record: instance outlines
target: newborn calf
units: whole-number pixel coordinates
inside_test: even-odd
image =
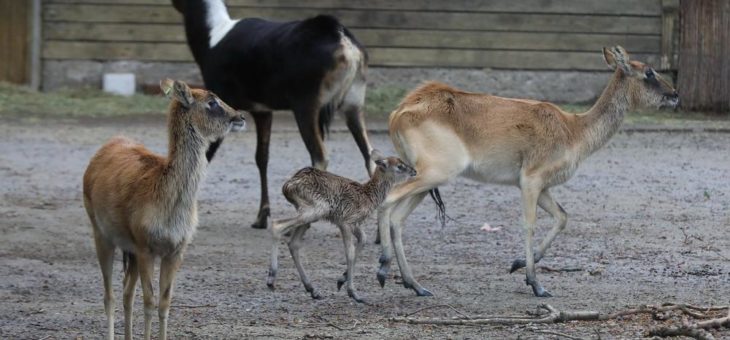
[[[309,228],[311,223],[324,219],[329,221],[339,227],[345,247],[347,270],[338,281],[338,289],[347,282],[347,294],[357,302],[364,302],[355,292],[352,280],[355,263],[366,239],[359,225],[383,202],[391,187],[417,174],[415,170],[397,157],[384,157],[375,149],[370,155],[377,166],[373,175],[369,181],[363,184],[351,180],[328,172],[309,167],[300,170],[282,186],[283,194],[297,210],[297,217],[275,220],[270,228],[273,238],[270,268],[266,285],[273,290],[278,266],[278,246],[282,235],[293,229],[288,245],[293,259],[305,288],[315,300],[321,298],[320,294],[314,289],[301,264],[299,254],[302,237]]]

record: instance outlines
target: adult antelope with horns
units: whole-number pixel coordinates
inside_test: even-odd
[[[406,260],[401,237],[404,221],[427,193],[435,191],[437,187],[458,176],[463,176],[482,182],[512,185],[520,187],[525,231],[525,259],[514,260],[510,273],[526,266],[526,282],[538,297],[551,296],[538,281],[534,264],[542,259],[553,240],[566,226],[567,214],[548,192],[551,187],[564,183],[573,175],[581,161],[606,144],[619,128],[627,112],[639,106],[678,106],[678,95],[674,88],[649,66],[637,61],[632,61],[622,47],[603,48],[605,61],[614,72],[607,86],[595,104],[586,113],[574,114],[566,113],[551,103],[529,100],[497,97],[485,94],[464,92],[440,83],[427,83],[408,94],[392,114],[389,121],[390,136],[401,158],[417,169],[418,176],[393,188],[379,211],[378,223],[382,249],[381,266],[377,276],[383,286],[392,260],[391,237],[405,287],[414,289],[419,296],[432,295],[416,281]],[[554,226],[534,253],[533,240],[538,205],[556,220]]]

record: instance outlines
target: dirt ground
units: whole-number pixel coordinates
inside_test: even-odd
[[[357,266],[356,285],[369,304],[356,304],[335,286],[345,267],[341,240],[334,226],[317,223],[306,236],[303,258],[313,280],[325,298],[313,301],[302,287],[285,246],[280,251],[280,270],[275,293],[265,287],[270,242],[268,232],[249,228],[258,208],[259,182],[254,160],[255,132],[251,130],[229,137],[211,166],[199,196],[200,226],[177,278],[169,324],[171,338],[403,338],[494,338],[553,339],[555,331],[582,338],[636,338],[660,322],[642,316],[607,322],[577,322],[549,325],[495,326],[448,326],[410,325],[392,322],[388,318],[420,311],[414,316],[445,316],[493,314],[523,315],[545,302],[559,309],[613,311],[631,306],[669,302],[715,305],[730,303],[730,133],[647,132],[618,134],[607,146],[588,159],[566,185],[553,189],[553,195],[569,213],[568,225],[540,264],[539,278],[554,297],[546,299],[535,298],[524,282],[524,271],[508,275],[511,261],[524,255],[518,190],[458,179],[440,189],[449,215],[454,218],[443,230],[436,220],[435,204],[427,200],[409,217],[405,234],[406,251],[418,280],[436,296],[422,298],[398,284],[398,268],[382,290],[375,279],[379,247],[373,244],[376,227],[372,217],[365,228],[370,239]],[[159,152],[166,151],[166,137],[162,118],[105,119],[97,122],[53,119],[3,119],[0,132],[0,339],[38,339],[101,338],[105,331],[101,277],[92,243],[90,226],[82,206],[81,177],[90,157],[105,140],[119,132],[137,139]],[[280,186],[296,169],[308,165],[309,158],[298,135],[286,124],[275,124],[271,153],[270,182],[273,217],[286,217],[293,212],[280,193]],[[363,180],[367,177],[362,161],[349,134],[335,131],[327,141],[332,172]],[[121,256],[117,254],[114,285],[117,298],[116,334],[123,334],[121,303]],[[372,144],[389,154],[393,150],[386,133],[371,134]],[[143,315],[139,288],[135,309],[135,335],[141,336]],[[540,212],[538,240],[552,227],[552,219]],[[479,229],[485,222],[501,230],[489,233]],[[712,332],[719,338],[730,338],[730,330]],[[555,272],[548,269],[574,268],[578,271]]]

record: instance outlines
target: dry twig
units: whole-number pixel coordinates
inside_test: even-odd
[[[603,313],[595,311],[561,311],[547,304],[541,304],[538,309],[548,312],[532,316],[481,316],[472,318],[454,317],[449,319],[439,318],[414,318],[408,317],[425,309],[440,307],[444,305],[423,308],[405,316],[391,318],[390,321],[399,322],[405,322],[411,324],[464,325],[502,324],[557,323],[572,321],[603,321],[615,319],[630,315],[645,314],[653,314],[656,320],[657,314],[669,311],[676,311],[696,319],[704,319],[708,317],[701,312],[717,311],[728,309],[728,313],[726,317],[710,319],[692,324],[688,324],[678,327],[661,327],[651,330],[648,334],[654,336],[672,336],[681,335],[693,337],[699,339],[713,339],[712,335],[706,329],[713,328],[730,327],[730,306],[714,306],[706,307],[682,304],[644,305],[635,308],[617,311],[612,313]],[[559,334],[562,336],[571,337],[568,335]]]
[[[460,311],[454,307],[448,304],[443,304],[439,305],[436,305],[424,307],[412,312],[405,315],[404,317],[408,317],[416,314],[429,309],[440,308],[446,307],[452,310],[466,319],[471,319],[471,317]]]
[[[554,335],[560,337],[562,337],[573,340],[583,340],[586,338],[582,337],[577,337],[567,334],[554,331],[544,330],[533,330],[533,332],[543,334]]]
[[[539,269],[546,272],[577,272],[582,271],[585,269],[578,267],[559,268],[555,268],[547,266],[539,266],[538,269]]]
[[[217,307],[217,305],[211,304],[207,304],[203,305],[173,305],[170,307],[177,308],[212,308]]]
[[[358,320],[355,320],[352,326],[348,328],[342,327],[339,326],[319,315],[314,316],[323,322],[327,325],[337,329],[341,331],[348,331],[352,330],[356,328],[358,324]]]

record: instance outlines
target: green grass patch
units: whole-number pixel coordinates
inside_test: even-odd
[[[164,97],[138,94],[126,97],[109,94],[96,89],[70,89],[51,92],[38,92],[25,87],[0,82],[0,116],[10,117],[55,116],[60,118],[107,117],[155,113],[162,114],[166,111],[169,100]],[[652,110],[648,109],[629,113],[626,117],[626,122],[630,124],[659,124],[673,126],[680,126],[690,121],[718,122],[727,125],[730,121],[727,115],[714,115],[696,112],[665,110]],[[375,119],[386,118],[398,105],[410,89],[393,86],[382,86],[368,89],[366,97],[365,110],[368,116]],[[562,104],[558,106],[566,111],[575,113],[587,111],[591,105],[583,104]]]
[[[381,118],[386,117],[394,110],[408,91],[408,89],[392,86],[381,86],[383,87],[368,88],[366,95],[365,106],[365,111],[368,116]]]
[[[689,121],[714,122],[729,122],[728,115],[723,116],[721,115],[698,112],[668,109],[640,109],[628,113],[625,118],[625,123],[632,124],[660,125],[675,126],[681,126],[685,124]],[[567,112],[576,113],[586,112],[592,105],[584,104],[560,104],[559,107]]]
[[[161,96],[137,95],[126,97],[109,94],[96,89],[85,89],[61,90],[53,92],[38,92],[25,87],[0,82],[0,116],[23,116],[32,115],[78,117],[103,117],[138,114],[161,113],[166,111],[169,100]]]

